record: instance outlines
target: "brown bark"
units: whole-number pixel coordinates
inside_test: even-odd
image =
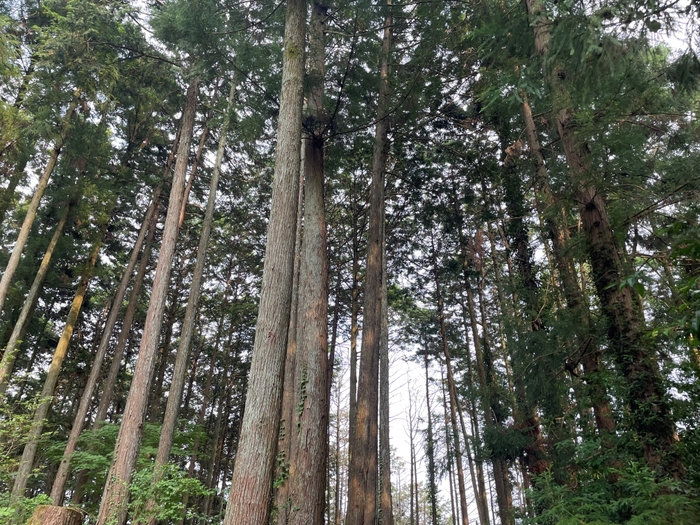
[[[547,215],[545,222],[552,244],[552,254],[562,285],[567,306],[571,311],[575,312],[582,323],[584,331],[578,334],[581,360],[588,388],[588,394],[593,410],[598,432],[603,435],[613,432],[616,428],[606,389],[598,377],[600,365],[600,347],[590,334],[590,314],[579,285],[573,260],[567,251],[569,232],[566,226],[558,216],[558,211],[550,209],[556,207],[556,200],[549,185],[548,175],[529,101],[524,97],[523,113],[528,143],[536,168],[535,186],[538,196],[553,215]]]
[[[181,144],[178,151],[161,245],[151,296],[138,357],[115,448],[113,461],[107,479],[97,521],[98,525],[125,525],[128,499],[128,488],[137,459],[148,399],[149,386],[151,381],[169,283],[170,272],[178,234],[178,223],[184,188],[184,182],[188,160],[189,149],[194,123],[199,79],[195,78],[189,83],[187,101],[182,120]]]
[[[376,125],[370,196],[367,266],[365,284],[364,317],[359,380],[358,384],[354,439],[350,443],[350,450],[347,525],[371,525],[377,523],[377,513],[378,453],[377,449],[378,425],[378,383],[381,324],[382,244],[381,238],[384,204],[384,182],[388,150],[389,64],[392,36],[391,0],[387,0],[379,85],[378,112],[379,119]]]
[[[328,417],[328,310],[328,271],[324,193],[324,112],[323,105],[325,66],[325,41],[324,28],[327,8],[321,0],[315,0],[312,5],[309,33],[309,78],[311,86],[309,94],[309,109],[317,124],[310,132],[305,149],[304,221],[299,282],[298,319],[294,387],[296,409],[292,419],[293,425],[288,430],[291,440],[289,483],[290,514],[289,523],[293,525],[322,525],[325,505]]]
[[[381,521],[382,525],[393,525],[394,521],[391,484],[391,455],[390,430],[390,390],[389,363],[389,345],[387,267],[386,246],[386,221],[383,216],[382,223],[382,275],[381,298],[381,326],[380,349],[380,396],[379,400],[380,410],[379,432],[380,452],[380,479]]]
[[[93,425],[93,429],[99,429],[105,421],[108,410],[112,400],[126,346],[129,339],[136,310],[138,306],[139,298],[145,275],[149,265],[151,253],[157,228],[156,226],[160,212],[160,203],[158,202],[148,226],[148,233],[132,288],[122,324],[116,343],[107,377],[104,382],[97,411]]]
[[[78,509],[47,505],[38,505],[35,509],[31,517],[26,523],[26,525],[82,525],[84,517],[82,511]]]
[[[299,272],[301,261],[302,228],[304,211],[304,179],[306,156],[306,142],[302,141],[302,159],[299,180],[296,230],[292,284],[292,295],[285,361],[282,402],[277,449],[277,462],[275,476],[277,488],[274,492],[274,502],[278,525],[286,525],[289,518],[289,460],[291,455],[292,435],[291,431],[293,424],[296,397],[294,389],[294,381],[296,370],[297,333],[298,319],[299,279]]]
[[[645,458],[649,465],[673,476],[679,475],[685,469],[672,449],[676,439],[675,424],[656,358],[656,347],[644,336],[646,327],[639,296],[633,288],[620,285],[627,272],[626,262],[616,243],[608,215],[604,196],[593,182],[590,151],[578,132],[570,95],[561,81],[559,71],[555,75],[545,70],[545,76],[552,85],[555,96],[554,116],[564,152],[576,188],[575,194],[596,290],[609,326],[610,351],[619,371],[627,383],[627,402],[630,407],[631,425],[639,434]],[[536,0],[527,0],[526,5],[529,16],[533,20],[536,39],[536,52],[543,57],[548,53],[549,21]]]
[[[79,437],[83,429],[94,391],[100,376],[101,369],[126,291],[135,267],[151,220],[157,209],[156,201],[152,201],[148,209],[120,283],[115,294],[93,361],[91,371],[88,378],[75,415],[64,453],[51,489],[51,497],[53,505],[60,506],[63,502],[63,496],[69,473],[71,457],[76,448]]]
[[[235,84],[231,84],[225,119],[222,125],[216,157],[210,183],[208,200],[202,227],[195,265],[186,309],[177,354],[155,461],[154,470],[153,484],[158,483],[162,477],[162,469],[168,462],[173,441],[175,428],[185,382],[191,343],[194,332],[195,319],[197,312],[208,245],[211,231],[220,171],[225,147],[231,109],[235,92]],[[149,525],[155,525],[156,520],[154,516],[149,516]],[[198,153],[200,157],[206,132],[205,130]],[[149,502],[149,507],[154,507],[156,502]],[[192,167],[192,178],[197,166]]]
[[[64,117],[62,129],[57,138],[47,163],[35,189],[12,253],[0,280],[0,314],[2,311],[4,302],[8,293],[12,279],[19,264],[22,252],[25,246],[41,200],[59,156],[62,148],[68,136],[71,121],[78,104],[79,93],[76,93]]]
[[[432,412],[430,401],[429,374],[429,369],[428,348],[425,344],[424,353],[425,382],[426,396],[427,419],[426,442],[426,454],[428,458],[428,490],[430,506],[431,525],[438,525],[437,506],[437,486],[436,482],[435,447],[433,431]]]
[[[46,416],[50,407],[63,360],[67,352],[72,334],[78,319],[88,286],[102,243],[101,237],[95,244],[88,260],[69,311],[64,329],[56,348],[46,376],[40,397],[41,401],[37,406],[15,480],[12,491],[12,498],[21,498],[24,494],[28,479],[32,469],[36,452]]]
[[[12,373],[21,342],[26,332],[29,319],[35,309],[45,277],[50,267],[50,262],[57,243],[62,234],[71,208],[70,204],[66,206],[47,248],[34,280],[26,298],[23,307],[17,320],[0,362],[0,396],[4,396]]]
[[[304,63],[304,45],[306,29],[306,0],[288,0],[286,13],[282,83],[275,170],[273,181],[272,198],[259,307],[247,395],[224,525],[267,524],[276,445],[278,436],[287,336],[290,313],[300,160]]]

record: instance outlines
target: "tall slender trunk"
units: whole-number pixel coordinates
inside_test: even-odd
[[[624,256],[618,248],[608,214],[605,198],[593,181],[590,150],[579,134],[570,95],[560,79],[561,70],[553,74],[543,66],[548,81],[553,87],[555,106],[552,111],[566,160],[573,179],[580,220],[586,240],[586,249],[602,310],[608,322],[609,350],[627,384],[626,400],[630,407],[631,425],[640,437],[645,459],[650,466],[672,476],[679,476],[685,470],[677,454],[672,449],[676,439],[675,424],[668,397],[659,369],[654,343],[645,336],[646,325],[639,295],[631,286],[620,286],[628,270]],[[544,58],[549,52],[550,25],[540,3],[535,0],[527,0],[525,4],[533,25],[536,52]]]
[[[382,248],[382,273],[381,296],[381,326],[380,349],[380,395],[379,399],[380,413],[379,431],[380,435],[380,487],[381,509],[381,525],[393,525],[394,521],[391,484],[391,454],[390,431],[390,390],[389,363],[389,345],[387,267],[386,246],[386,221],[383,217],[381,222],[382,226],[381,236]]]
[[[54,147],[51,152],[49,159],[35,189],[17,239],[11,255],[0,281],[0,314],[2,311],[4,302],[9,291],[10,285],[20,261],[21,255],[30,233],[41,199],[48,184],[51,175],[56,165],[58,158],[68,136],[71,121],[79,100],[79,93],[75,93],[64,118],[62,129],[55,141]]]
[[[278,437],[287,335],[290,313],[300,160],[304,69],[304,51],[307,6],[305,0],[288,0],[286,13],[282,81],[275,169],[263,275],[247,395],[224,525],[267,524],[276,445]]]
[[[36,275],[15,325],[0,362],[0,397],[5,394],[19,349],[20,343],[26,332],[29,319],[35,309],[45,277],[50,267],[50,262],[57,243],[61,236],[71,209],[70,203],[65,209],[50,241]]]
[[[12,490],[12,498],[21,498],[24,494],[30,473],[32,469],[36,452],[43,427],[52,399],[62,364],[68,349],[71,337],[76,324],[102,243],[101,237],[94,245],[75,295],[60,339],[56,348],[44,382],[39,403],[35,413]]]
[[[221,165],[226,144],[226,137],[236,86],[232,81],[224,121],[222,125],[216,157],[209,188],[209,195],[202,228],[186,311],[182,324],[182,329],[162,427],[154,467],[153,485],[157,484],[162,478],[164,467],[167,463],[171,452],[175,428],[185,382],[191,344],[201,289],[201,283],[205,265],[208,245],[211,231]],[[155,525],[156,517],[152,515],[147,518],[150,525]],[[147,506],[152,509],[156,504],[152,500]],[[201,155],[202,140],[199,153]],[[207,134],[203,131],[203,138]],[[193,176],[195,168],[193,165]]]
[[[346,519],[346,525],[372,525],[377,523],[377,495],[378,469],[377,433],[379,354],[381,331],[382,244],[381,237],[384,203],[384,181],[388,152],[389,64],[392,36],[391,0],[387,0],[381,62],[378,104],[378,121],[376,126],[372,170],[372,179],[370,195],[369,224],[364,305],[364,317],[354,439],[350,444],[351,451],[349,469],[348,507]]]
[[[436,464],[435,463],[435,446],[433,433],[432,412],[430,401],[429,372],[429,368],[428,349],[426,344],[424,350],[425,385],[426,391],[427,424],[426,437],[426,454],[428,458],[428,470],[427,474],[428,480],[428,492],[430,507],[431,525],[438,525],[437,502]]]
[[[468,510],[462,456],[458,426],[456,408],[458,402],[447,337],[443,301],[441,283],[439,277],[436,249],[434,244],[434,240],[431,234],[432,251],[431,249],[433,276],[436,289],[436,297],[440,336],[447,374],[448,392],[449,396],[450,422],[453,439],[453,445],[457,467],[459,495],[462,520],[464,525],[469,525]]]
[[[453,460],[454,456],[452,442],[450,424],[450,416],[447,406],[447,392],[445,386],[445,382],[444,371],[441,364],[441,382],[440,382],[442,394],[445,435],[445,446],[448,463],[447,467],[450,490],[450,496],[452,519],[453,524],[459,523],[459,504],[455,504],[455,482],[453,474]]]
[[[314,0],[312,6],[309,33],[309,109],[317,124],[310,134],[305,149],[304,221],[299,282],[297,345],[295,365],[294,394],[297,398],[292,428],[288,429],[292,442],[290,460],[289,493],[291,509],[289,523],[295,525],[322,525],[325,502],[328,418],[328,283],[328,270],[324,190],[324,113],[325,39],[324,30],[327,8],[322,0]]]
[[[292,431],[296,398],[294,388],[294,382],[296,367],[299,285],[299,274],[301,262],[302,228],[304,212],[304,187],[306,152],[306,141],[302,141],[301,152],[301,167],[299,177],[298,199],[292,282],[292,296],[290,306],[290,315],[285,360],[282,401],[277,448],[277,462],[275,476],[277,481],[273,496],[278,525],[287,525],[289,517],[289,462],[291,455]]]
[[[134,280],[128,304],[114,350],[112,355],[112,359],[108,373],[103,385],[97,411],[93,425],[93,429],[99,429],[106,419],[107,413],[112,400],[126,346],[130,336],[144,278],[149,265],[151,253],[155,238],[157,221],[160,214],[160,203],[158,202],[155,210],[151,217],[148,227],[148,233]]]
[[[91,371],[86,383],[77,411],[75,415],[64,453],[51,489],[52,504],[58,506],[62,505],[65,487],[70,471],[70,463],[72,455],[77,446],[78,439],[84,427],[86,418],[96,385],[100,377],[101,369],[126,291],[147,233],[148,227],[157,209],[156,201],[152,201],[147,211],[129,260],[125,269],[111,305],[93,361]]]
[[[107,479],[97,521],[98,525],[124,525],[126,520],[129,486],[138,455],[149,392],[169,283],[170,272],[178,234],[178,223],[184,189],[184,181],[188,163],[189,149],[194,124],[199,78],[193,78],[188,88],[187,101],[182,120],[181,143],[176,162],[159,256],[148,310],[138,357],[115,448],[113,461]]]
[[[352,269],[350,335],[349,392],[348,443],[354,442],[357,416],[357,364],[358,358],[357,345],[359,329],[358,325],[360,282],[359,274],[360,270],[359,261],[360,257],[359,248],[359,215],[357,197],[356,179],[353,175],[353,184],[351,197],[353,222],[352,229]],[[352,457],[353,447],[349,447],[349,463]]]

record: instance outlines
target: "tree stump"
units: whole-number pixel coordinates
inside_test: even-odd
[[[38,505],[26,525],[81,525],[83,521],[83,515],[80,510],[72,508],[48,505]]]

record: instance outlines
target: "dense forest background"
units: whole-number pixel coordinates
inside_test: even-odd
[[[692,524],[700,522],[700,32],[697,0],[469,0],[440,2],[161,0],[0,0],[0,487],[0,522],[16,524],[45,512],[65,523],[386,524]]]

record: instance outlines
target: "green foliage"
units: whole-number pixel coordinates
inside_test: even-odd
[[[521,456],[532,439],[527,436],[520,430],[510,427],[506,427],[486,426],[483,433],[484,445],[490,452],[490,456],[497,459],[514,460]]]
[[[51,500],[46,494],[40,494],[34,497],[28,498],[21,498],[15,501],[10,501],[10,493],[6,492],[0,495],[0,522],[4,525],[23,525],[30,517],[38,505],[52,505]]]
[[[182,518],[185,510],[184,501],[186,493],[190,496],[205,496],[211,494],[198,479],[189,478],[186,471],[173,464],[167,464],[162,471],[162,477],[157,483],[153,483],[153,468],[144,468],[135,473],[130,488],[131,495],[130,508],[133,516],[143,519],[153,516],[159,521],[176,522]],[[153,510],[148,510],[146,504],[151,500],[155,502]],[[189,519],[195,516],[190,514]]]
[[[623,466],[612,466],[612,458],[597,451],[595,456],[589,455],[594,450],[589,446],[582,446],[579,451],[579,467],[586,466],[577,471],[580,475],[577,486],[573,488],[556,482],[551,472],[547,472],[535,479],[537,489],[529,492],[533,502],[540,511],[538,515],[525,521],[531,525],[611,525],[615,524],[636,525],[689,525],[697,523],[700,518],[700,506],[694,495],[683,491],[680,484],[668,480],[658,481],[653,473],[646,467],[634,461],[630,461]]]

